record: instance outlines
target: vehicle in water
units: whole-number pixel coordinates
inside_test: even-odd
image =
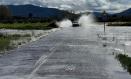
[[[78,22],[74,21],[72,27],[79,27],[80,26]]]

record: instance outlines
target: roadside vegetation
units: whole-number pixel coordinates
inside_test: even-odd
[[[16,47],[14,46],[16,45],[12,44],[13,39],[14,40],[19,40],[20,38],[29,37],[31,36],[27,34],[25,35],[18,35],[20,34],[8,35],[0,34],[0,51],[2,55],[3,52],[1,51],[5,51],[9,50]]]
[[[111,26],[131,26],[131,22],[110,22],[106,25]]]
[[[118,54],[116,57],[120,62],[124,68],[125,69],[131,74],[131,57],[130,57],[127,55],[122,54]]]
[[[14,16],[8,6],[4,5],[0,5],[0,29],[3,30],[7,30],[5,29],[10,30],[44,30],[42,31],[47,30],[49,30],[54,28],[58,28],[58,27],[55,23],[55,21],[60,20],[62,20],[57,17],[58,16],[54,17],[39,17],[33,16],[33,13],[29,13],[28,16]],[[19,46],[20,45],[22,45],[31,41],[32,40],[34,39],[32,38],[37,38],[43,35],[40,34],[39,35],[27,34],[25,33],[24,35],[18,34],[17,33],[12,35],[13,34],[8,34],[0,33],[0,53],[3,53],[3,51],[6,51]],[[75,16],[75,14],[69,13],[68,14],[68,15]],[[67,14],[66,11],[63,13]],[[41,33],[43,34],[43,32]]]
[[[51,24],[47,22],[42,23],[38,22],[36,23],[0,23],[0,29],[11,29],[24,30],[46,30],[54,28],[55,27],[48,26]]]
[[[2,37],[0,37],[0,51],[2,51],[7,50],[11,48],[10,45],[10,39]]]
[[[0,5],[0,29],[10,29],[25,30],[46,30],[54,28],[56,28],[59,26],[55,25],[55,24],[54,20],[50,20],[49,18],[35,17],[34,18],[32,13],[29,13],[27,17],[18,16],[14,16],[10,13],[12,13],[10,9],[9,10],[8,6],[4,5]]]

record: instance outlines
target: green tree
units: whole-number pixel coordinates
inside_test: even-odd
[[[11,17],[11,13],[9,9],[6,5],[0,5],[0,18],[7,18]]]
[[[30,12],[28,15],[29,18],[32,18],[33,16],[32,12],[31,14]]]

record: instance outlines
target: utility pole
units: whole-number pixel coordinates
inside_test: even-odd
[[[104,35],[106,32],[106,22],[107,16],[106,18],[107,14],[105,10],[104,9],[103,14],[104,26]]]

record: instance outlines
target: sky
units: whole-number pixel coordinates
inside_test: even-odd
[[[20,5],[27,4],[31,4],[43,7],[57,8],[62,9],[68,10],[83,11],[101,11],[105,10],[111,12],[120,12],[129,8],[131,8],[131,0],[0,0],[0,4],[9,4]]]

